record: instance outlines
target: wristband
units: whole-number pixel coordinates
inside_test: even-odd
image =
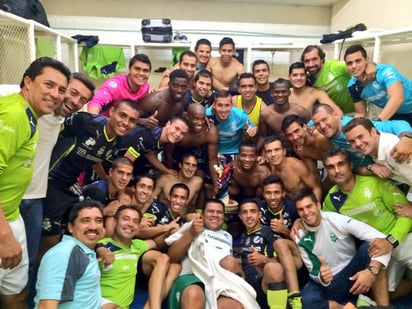
[[[105,247],[103,243],[97,243],[94,248],[94,250],[95,252],[98,248]]]
[[[371,171],[372,165],[375,163],[372,163],[370,164],[366,167],[368,171],[373,172]]]

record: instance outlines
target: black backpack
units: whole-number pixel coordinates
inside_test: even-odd
[[[27,19],[31,19],[40,23],[48,27],[50,27],[47,17],[46,13],[40,1],[38,0],[0,0],[0,9],[7,12],[14,14]]]

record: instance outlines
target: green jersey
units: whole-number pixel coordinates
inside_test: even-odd
[[[408,233],[412,231],[412,219],[407,217],[396,216],[394,203],[404,204],[408,204],[406,197],[397,187],[388,181],[374,176],[364,176],[356,175],[356,182],[354,188],[349,192],[342,191],[337,184],[331,188],[323,203],[323,210],[338,212],[344,215],[354,218],[367,224],[373,227],[386,235],[391,234],[401,242]]]
[[[115,259],[114,263],[105,267],[102,262],[100,263],[101,277],[100,282],[102,297],[111,301],[121,307],[121,308],[128,309],[133,300],[134,294],[138,260],[142,254],[148,250],[147,242],[139,239],[133,239],[129,248],[122,245],[110,238],[105,238],[98,242],[103,243],[106,248],[112,251],[115,255]]]
[[[31,180],[33,171],[33,164],[38,137],[37,125],[37,115],[25,99],[19,94],[13,94],[4,97],[0,97],[0,202],[7,220],[12,221],[18,218],[19,214],[19,206],[22,198]]]
[[[347,70],[345,63],[341,61],[334,60],[330,60],[325,62],[322,70],[318,76],[316,76],[316,79],[312,86],[316,88],[323,89],[334,102],[342,109],[343,113],[350,113],[354,111],[354,104],[347,87],[349,81],[351,77]]]

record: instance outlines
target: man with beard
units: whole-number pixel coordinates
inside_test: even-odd
[[[244,72],[244,67],[237,59],[233,57],[235,53],[235,44],[232,38],[226,37],[220,41],[219,45],[219,49],[220,57],[214,57],[210,59],[207,65],[206,69],[212,73],[213,77],[213,89],[217,90],[224,90],[229,91],[230,88],[235,86],[236,81],[240,75]]]
[[[332,101],[324,90],[311,87],[307,85],[307,77],[304,65],[302,62],[296,62],[291,64],[289,68],[289,78],[292,89],[291,90],[291,94],[289,98],[289,102],[296,104],[301,105],[307,109],[311,114],[313,107],[316,103],[322,103],[330,105],[336,112],[339,116],[343,115],[341,109]]]
[[[184,95],[189,86],[189,75],[184,70],[178,69],[171,72],[168,88],[157,91],[146,96],[143,100],[139,102],[139,109],[143,112],[142,116],[148,118],[139,118],[138,125],[143,126],[149,129],[152,129],[157,126],[163,126],[174,116],[180,116],[183,112],[183,107]]]
[[[129,99],[135,101],[141,100],[149,93],[150,87],[148,81],[151,69],[151,63],[149,58],[144,54],[136,54],[130,59],[128,73],[126,74],[119,75],[109,78],[98,90],[91,101],[88,104],[88,112],[96,114],[100,113],[106,116],[109,116],[110,107],[116,105],[120,100]]]
[[[259,124],[259,132],[261,137],[258,144],[258,150],[262,149],[264,138],[273,134],[283,137],[281,126],[282,121],[287,115],[294,114],[302,116],[306,121],[310,120],[310,114],[307,109],[298,104],[289,103],[290,89],[290,81],[280,78],[274,82],[272,97],[273,95],[273,104],[268,106],[267,108],[262,111]]]
[[[65,120],[63,130],[53,150],[50,164],[47,194],[43,202],[43,214],[41,247],[39,255],[42,256],[48,249],[59,241],[65,225],[69,211],[78,200],[81,193],[77,180],[82,172],[105,159],[110,155],[118,137],[126,134],[135,127],[139,114],[136,102],[126,100],[119,102],[116,106],[111,107],[110,118],[83,112],[74,113]]]
[[[175,144],[170,143],[165,146],[165,154],[166,164],[169,168],[177,166],[183,155],[187,154],[193,154],[196,158],[198,165],[197,174],[203,178],[206,185],[207,195],[210,197],[214,196],[217,192],[218,185],[217,187],[218,176],[213,166],[218,164],[217,153],[217,149],[219,134],[215,125],[211,124],[208,126],[206,123],[206,119],[205,108],[199,104],[190,104],[188,108],[186,116],[189,127],[189,131],[186,133],[181,141]],[[209,186],[213,183],[213,187]]]
[[[279,137],[273,136],[268,136],[264,142],[264,147],[265,155],[271,169],[272,174],[281,178],[284,184],[286,193],[289,197],[296,191],[305,187],[312,189],[318,198],[321,199],[322,195],[322,191],[316,174],[312,173],[308,167],[300,160],[296,158],[286,156],[286,149]]]
[[[259,165],[257,162],[257,149],[255,143],[247,139],[240,144],[239,153],[237,158],[233,163],[234,168],[231,180],[229,186],[229,194],[231,198],[240,202],[243,198],[253,198],[262,196],[261,187],[261,183],[263,179],[270,175],[270,170],[264,165]]]
[[[165,202],[169,199],[168,195],[172,186],[177,183],[183,183],[188,186],[190,190],[190,194],[187,202],[190,212],[194,211],[197,204],[198,199],[200,191],[202,190],[203,182],[202,178],[196,175],[197,168],[198,164],[195,156],[191,154],[185,154],[181,159],[179,165],[179,169],[176,176],[168,174],[164,174],[159,177],[156,182],[156,186],[153,194],[154,198],[157,198],[160,202]]]
[[[262,99],[267,105],[273,104],[272,91],[273,93],[273,83],[270,83],[269,80],[270,73],[269,64],[264,60],[258,59],[253,62],[252,67],[252,72],[256,80],[257,88],[256,95]]]

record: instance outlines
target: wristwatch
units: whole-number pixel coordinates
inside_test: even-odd
[[[395,237],[390,234],[388,236],[387,234],[386,240],[390,242],[389,243],[394,247],[392,248],[396,248],[399,244],[399,242]]]
[[[369,265],[365,268],[367,269],[376,277],[378,274],[379,273],[379,269],[377,267],[370,265]]]

